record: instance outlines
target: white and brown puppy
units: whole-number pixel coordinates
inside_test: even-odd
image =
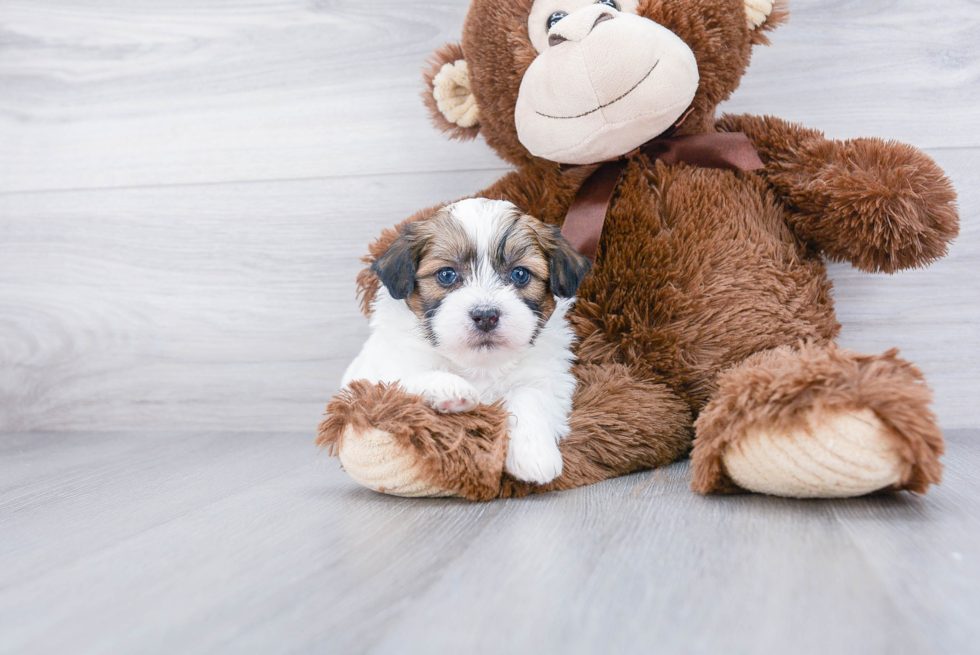
[[[373,383],[396,382],[441,413],[458,413],[503,400],[510,415],[510,441],[506,469],[518,479],[543,484],[561,475],[562,459],[557,443],[569,434],[569,417],[576,381],[571,372],[574,335],[565,318],[579,285],[589,271],[589,261],[574,251],[554,228],[520,212],[511,203],[472,198],[447,207],[431,217],[407,226],[389,249],[372,266],[385,287],[378,293],[371,320],[372,335],[344,375],[343,385],[363,378]]]

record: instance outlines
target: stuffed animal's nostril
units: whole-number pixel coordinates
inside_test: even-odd
[[[603,10],[596,18],[591,25],[587,22],[590,16],[594,15],[595,6],[571,13],[549,27],[549,47],[557,46],[567,41],[580,42],[586,38],[600,24],[615,18],[614,14]]]
[[[500,313],[498,309],[478,309],[470,312],[470,315],[476,326],[480,330],[487,332],[494,330],[499,325]]]
[[[601,23],[605,22],[609,20],[613,20],[614,16],[608,13],[602,13],[596,20],[592,28],[593,30]]]

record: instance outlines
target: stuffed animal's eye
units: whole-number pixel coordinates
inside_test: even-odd
[[[521,287],[525,286],[531,281],[531,275],[529,271],[523,267],[519,267],[514,269],[511,275],[511,280],[516,286]]]
[[[563,12],[556,12],[550,16],[547,22],[547,28],[549,32],[558,22],[567,16],[567,13]]]
[[[614,0],[600,0],[595,4],[602,4],[618,10],[618,6]]]
[[[443,268],[437,272],[437,281],[443,286],[447,287],[451,286],[456,282],[458,275],[454,269],[450,268]]]

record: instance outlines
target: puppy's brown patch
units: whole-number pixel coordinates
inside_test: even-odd
[[[505,281],[509,280],[514,270],[519,267],[524,268],[531,273],[531,281],[524,287],[515,286],[516,293],[529,308],[539,317],[539,327],[543,327],[553,314],[556,305],[550,284],[551,270],[550,260],[559,243],[555,240],[554,230],[530,215],[515,213],[511,221],[499,238],[497,250],[493,258],[493,265],[499,276]]]
[[[425,325],[447,296],[461,285],[468,275],[472,274],[473,264],[478,256],[475,245],[471,243],[464,228],[446,208],[431,217],[414,225],[412,231],[418,250],[418,259],[415,290],[407,300],[408,306]],[[446,287],[438,282],[438,272],[446,268],[453,268],[460,275],[455,285]]]
[[[449,207],[441,209],[430,217],[405,226],[402,233],[378,259],[373,270],[382,278],[394,297],[404,299],[419,319],[429,338],[435,339],[429,323],[447,296],[490,267],[502,286],[510,286],[537,318],[539,331],[548,322],[556,308],[555,297],[572,297],[589,267],[588,261],[576,253],[553,226],[546,225],[532,216],[514,210],[501,216],[495,215],[486,252],[482,252]],[[525,268],[530,274],[530,280],[522,286],[513,282],[512,275],[517,268]],[[448,286],[439,281],[439,273],[449,267],[457,273],[457,280]]]

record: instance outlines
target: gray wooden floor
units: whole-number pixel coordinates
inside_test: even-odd
[[[507,169],[483,143],[447,143],[431,127],[418,98],[420,64],[432,50],[458,37],[467,0],[340,2],[300,0],[1,0],[0,5],[0,652],[339,652],[980,653],[980,277],[980,4],[975,0],[792,0],[793,19],[761,50],[727,111],[769,113],[825,130],[830,137],[880,136],[915,143],[947,169],[960,191],[964,231],[947,259],[926,270],[876,277],[832,266],[844,345],[872,353],[896,346],[923,368],[936,392],[936,409],[950,437],[946,484],[926,497],[897,496],[828,503],[801,503],[756,497],[705,499],[689,493],[686,464],[559,495],[484,505],[385,498],[359,489],[311,443],[322,409],[365,334],[352,283],[364,246],[377,232],[424,206],[470,194],[497,179]]]
[[[840,654],[977,653],[980,642],[980,445],[977,431],[951,433],[946,484],[925,498],[902,495],[834,502],[798,502],[761,497],[703,498],[690,493],[686,463],[562,494],[486,504],[382,497],[356,486],[326,456],[313,457],[306,433],[6,434],[0,460],[0,653],[203,653],[207,652],[424,653],[747,653]]]

